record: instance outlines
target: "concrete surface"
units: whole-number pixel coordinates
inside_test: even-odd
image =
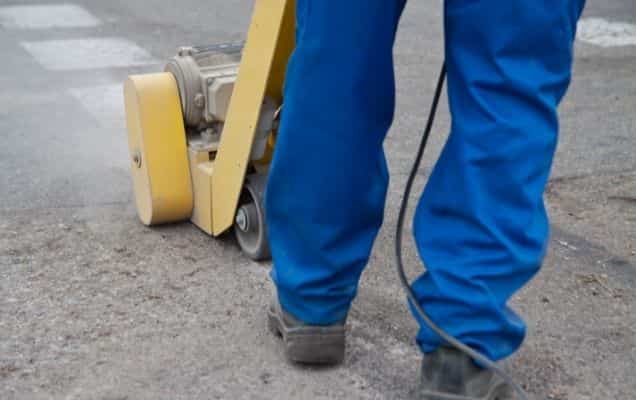
[[[359,399],[409,399],[416,380],[419,356],[412,340],[416,326],[408,314],[394,273],[391,246],[398,200],[423,123],[441,58],[441,1],[411,1],[403,18],[396,50],[399,95],[395,125],[386,143],[393,175],[386,220],[352,312],[346,364],[338,368],[316,370],[289,366],[279,353],[279,344],[265,329],[264,309],[269,299],[268,266],[247,262],[230,236],[213,241],[188,223],[148,230],[139,224],[132,205],[120,85],[127,74],[158,70],[179,45],[218,42],[243,38],[253,1],[81,0],[69,3],[0,0],[0,239],[0,399]],[[589,0],[585,18],[595,18],[578,44],[573,86],[562,107],[561,143],[547,197],[554,224],[551,250],[542,273],[513,300],[530,325],[526,347],[513,359],[515,377],[538,399],[633,399],[636,392],[636,217],[636,48],[628,36],[613,42],[615,35],[630,34],[636,21],[636,4],[631,0]],[[447,110],[443,107],[422,177],[423,181],[442,143],[449,124]],[[420,268],[412,246],[405,256],[413,274]]]

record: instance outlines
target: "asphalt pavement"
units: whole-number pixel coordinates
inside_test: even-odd
[[[242,256],[230,235],[214,240],[187,223],[149,229],[138,223],[132,199],[121,84],[128,74],[159,71],[180,45],[214,43],[244,39],[253,1],[79,0],[72,2],[0,0],[0,291],[0,399],[412,399],[420,358],[413,340],[416,327],[405,306],[392,263],[392,238],[401,192],[425,118],[442,56],[442,1],[411,1],[404,15],[395,50],[398,92],[397,119],[385,144],[392,175],[386,218],[350,317],[347,357],[344,366],[319,370],[288,365],[280,353],[280,344],[265,329],[265,309],[270,297],[269,265],[252,263]],[[542,272],[513,301],[530,326],[526,345],[512,361],[514,375],[536,399],[633,399],[636,392],[636,86],[636,3],[632,0],[590,0],[580,27],[572,87],[562,106],[560,144],[546,197],[552,217],[551,249]],[[448,111],[444,103],[418,184],[422,185],[445,139],[449,124]],[[404,256],[413,275],[421,268],[411,242]]]

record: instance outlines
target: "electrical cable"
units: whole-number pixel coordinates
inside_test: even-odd
[[[427,122],[417,153],[414,163],[408,177],[400,207],[397,224],[397,230],[395,236],[395,257],[399,278],[410,302],[419,316],[430,328],[436,334],[446,342],[472,359],[501,377],[506,383],[512,387],[519,397],[519,400],[528,400],[527,394],[509,375],[491,360],[450,335],[433,322],[424,309],[419,303],[412,287],[405,273],[402,258],[402,241],[404,222],[414,181],[420,166],[432,129],[446,76],[446,64],[444,63],[441,69]]]

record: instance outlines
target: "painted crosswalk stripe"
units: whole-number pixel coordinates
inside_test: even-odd
[[[120,121],[123,125],[124,119],[124,111],[123,82],[118,84],[104,85],[88,87],[73,88],[68,90],[71,95],[98,121],[106,121],[110,124],[113,121]]]
[[[83,8],[73,4],[62,3],[64,4],[34,5],[17,5],[0,7],[0,26],[11,29],[37,29],[60,28],[81,28],[99,26],[101,21]]]
[[[120,38],[88,38],[84,39],[54,40],[28,42],[22,42],[21,45],[44,67],[51,70],[76,70],[118,67],[128,67],[156,64],[160,62],[152,57],[147,51],[130,41]]]
[[[580,41],[591,44],[603,47],[632,46],[636,46],[636,25],[622,22],[614,22],[601,18],[584,18],[579,21],[577,36]]]

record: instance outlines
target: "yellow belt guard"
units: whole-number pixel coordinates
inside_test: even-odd
[[[146,226],[188,220],[192,214],[193,208],[192,185],[186,147],[186,138],[180,101],[176,80],[170,72],[157,74],[137,75],[129,77],[124,86],[124,93],[128,131],[129,150],[136,204],[139,217]]]

